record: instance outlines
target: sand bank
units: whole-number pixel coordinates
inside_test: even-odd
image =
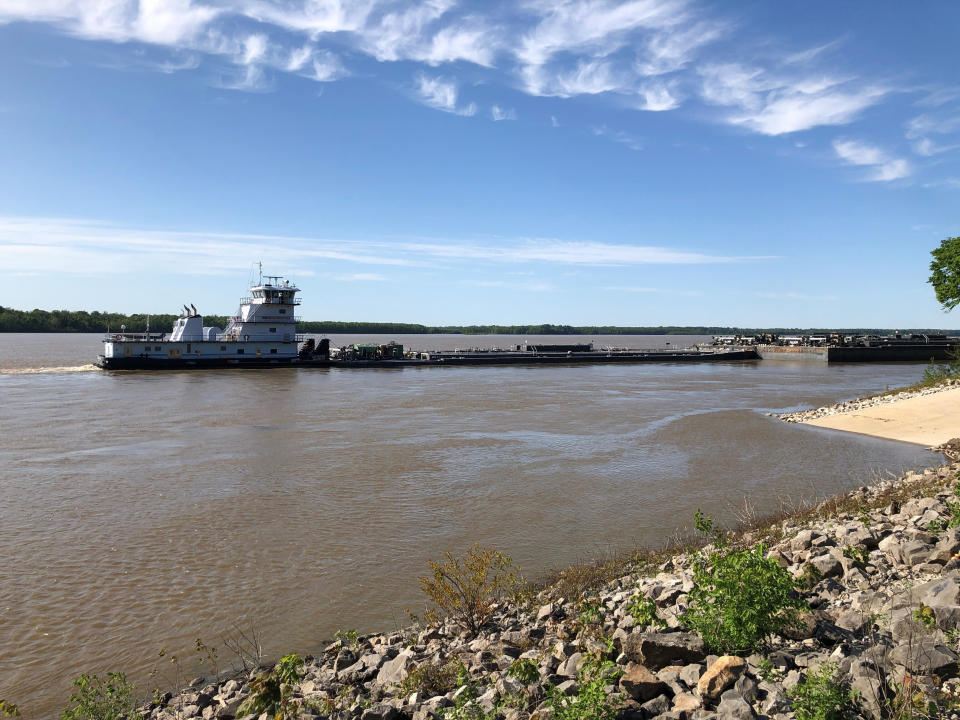
[[[802,421],[811,425],[907,442],[927,446],[937,446],[960,436],[960,387],[954,386],[936,393],[921,395],[860,409]]]

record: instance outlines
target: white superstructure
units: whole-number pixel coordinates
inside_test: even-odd
[[[203,319],[194,306],[184,306],[184,313],[175,321],[171,334],[121,332],[107,336],[104,341],[103,367],[167,365],[190,365],[286,363],[297,357],[298,345],[296,308],[301,302],[296,296],[300,289],[278,276],[261,276],[257,284],[250,288],[250,296],[242,299],[236,314],[229,320],[225,330],[215,327],[204,327]]]

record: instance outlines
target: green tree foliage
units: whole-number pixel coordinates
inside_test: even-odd
[[[930,264],[931,274],[928,281],[934,288],[938,302],[942,305],[945,311],[949,311],[960,304],[960,236],[944,238],[939,247],[931,251],[933,259]]]
[[[37,309],[29,311],[22,311],[0,306],[0,332],[103,333],[109,327],[111,331],[116,332],[120,330],[121,325],[125,325],[128,332],[145,332],[148,315],[144,314],[124,315],[125,314],[65,310],[45,311]],[[149,315],[151,332],[169,332],[177,316],[170,314]],[[225,327],[227,318],[222,316],[204,316],[204,323],[209,326]]]

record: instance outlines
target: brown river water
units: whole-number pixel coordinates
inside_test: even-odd
[[[24,717],[59,717],[76,674],[124,670],[144,693],[175,680],[157,652],[179,653],[190,675],[194,640],[220,647],[220,665],[231,665],[221,639],[239,629],[260,631],[267,655],[314,651],[338,629],[389,630],[408,623],[406,609],[424,609],[417,578],[444,551],[462,552],[474,541],[504,549],[531,576],[634,543],[660,546],[675,529],[689,526],[697,506],[729,524],[746,498],[761,511],[775,511],[781,503],[859,486],[884,473],[936,464],[940,457],[922,447],[779,422],[763,413],[818,406],[917,381],[924,366],[912,364],[854,365],[777,361],[734,363],[359,369],[284,369],[104,373],[88,365],[100,350],[100,335],[0,335],[0,698],[19,704]],[[522,337],[402,336],[380,338],[335,336],[332,343],[396,340],[419,350],[517,344]],[[622,337],[553,338],[639,348],[690,344],[704,337]]]

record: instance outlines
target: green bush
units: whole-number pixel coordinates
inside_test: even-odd
[[[445,560],[440,562],[430,561],[431,576],[419,578],[423,590],[441,611],[475,636],[492,614],[495,603],[513,593],[519,582],[511,560],[508,556],[492,548],[483,548],[475,543],[463,558],[455,558],[449,552],[445,554]]]
[[[586,661],[583,666],[578,677],[579,688],[576,696],[564,695],[551,685],[546,686],[547,701],[552,711],[552,720],[615,720],[618,716],[619,694],[607,695],[604,688],[608,685],[615,684],[622,671],[611,661],[596,662]]]
[[[836,665],[825,663],[808,674],[806,678],[787,692],[796,720],[841,720],[857,717],[857,693],[851,689],[849,683],[840,679]]]
[[[681,617],[683,623],[700,634],[711,651],[723,654],[747,654],[756,650],[767,637],[796,623],[800,610],[808,607],[796,593],[795,582],[788,572],[773,559],[765,558],[765,546],[761,544],[753,548],[732,550],[717,533],[715,537],[715,549],[707,555],[701,553],[693,560],[694,586],[688,596],[688,608]],[[698,519],[698,526],[712,527],[711,521]]]
[[[276,666],[261,674],[250,682],[250,693],[247,699],[238,707],[237,716],[266,713],[274,717],[282,718],[291,714],[294,709],[285,687],[299,682],[304,676],[303,670],[304,660],[294,653],[283,657]]]
[[[136,702],[133,696],[134,686],[126,680],[125,674],[120,672],[109,672],[104,679],[94,675],[81,674],[73,682],[74,689],[69,699],[73,706],[64,710],[62,714],[62,720],[132,720],[143,716],[136,710]]]

